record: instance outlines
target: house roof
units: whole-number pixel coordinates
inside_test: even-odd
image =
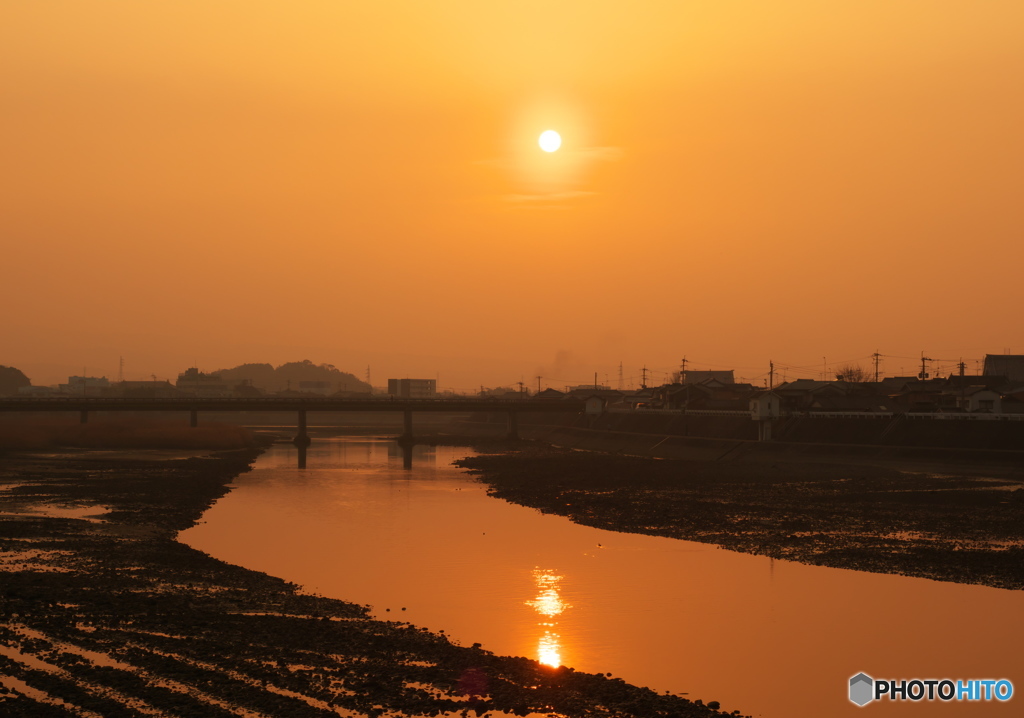
[[[914,376],[893,376],[884,378],[878,383],[885,391],[889,392],[900,391],[906,384],[920,381],[918,377]]]
[[[683,373],[683,382],[689,384],[701,383],[710,380],[716,380],[725,383],[734,383],[734,370],[689,370]]]
[[[621,391],[608,389],[606,390],[581,389],[570,392],[571,397],[579,399],[586,399],[595,396],[606,399],[620,399],[625,395]]]
[[[807,379],[797,379],[777,386],[774,390],[778,393],[786,393],[790,394],[801,393],[815,393],[823,391],[828,391],[843,392],[843,388],[838,386],[838,382],[830,381],[823,381]]]
[[[983,385],[979,385],[977,386],[969,386],[963,389],[962,392],[965,396],[972,396],[981,392],[985,392],[999,396],[999,392]],[[957,389],[947,392],[956,395],[961,393],[961,389]]]
[[[1011,385],[1008,377],[1001,375],[966,375],[962,377],[958,375],[950,375],[946,381],[948,385],[955,387],[966,386],[970,387],[983,386],[995,390],[1003,389]]]
[[[1024,382],[1024,355],[998,355],[986,354],[984,361],[984,367],[983,371],[984,375],[1001,375],[1006,377],[1014,383]]]

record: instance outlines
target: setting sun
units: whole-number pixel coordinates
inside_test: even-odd
[[[560,134],[553,130],[547,130],[540,135],[538,142],[542,150],[549,153],[557,151],[561,145],[562,140],[561,139]]]

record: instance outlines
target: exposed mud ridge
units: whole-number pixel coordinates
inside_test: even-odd
[[[298,587],[268,575],[229,565],[175,541],[176,533],[192,525],[215,500],[226,493],[232,477],[247,470],[258,451],[245,450],[201,458],[162,461],[90,459],[80,454],[0,455],[0,716],[103,717],[151,716],[227,717],[416,716],[497,714],[579,716],[721,716],[715,703],[707,705],[629,685],[617,678],[546,667],[530,659],[497,656],[479,648],[455,646],[444,637],[403,623],[371,620],[366,607],[299,593]]]
[[[1024,470],[1003,468],[973,471],[962,468],[936,471],[934,466],[892,468],[863,464],[797,462],[664,460],[526,445],[519,449],[480,455],[460,461],[489,486],[491,495],[603,529],[657,535],[716,544],[724,548],[805,563],[1013,589],[1024,589]]]

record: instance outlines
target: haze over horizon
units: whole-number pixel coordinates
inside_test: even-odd
[[[99,0],[89,3],[6,3],[0,10],[0,216],[5,271],[0,296],[6,310],[0,364],[18,367],[37,384],[54,384],[82,371],[114,378],[123,355],[126,379],[173,378],[190,365],[209,371],[249,362],[324,361],[364,379],[367,364],[377,386],[396,376],[438,377],[443,388],[572,382],[617,382],[619,361],[633,382],[644,365],[664,375],[685,356],[693,369],[736,369],[738,376],[760,381],[770,359],[804,377],[882,352],[884,374],[917,373],[919,355],[972,363],[987,353],[1024,353],[1024,336],[1006,320],[1024,297],[1011,269],[1021,262],[1024,97],[1017,89],[1024,72],[1024,5],[1004,0],[968,5],[941,0],[866,1],[846,6],[802,0],[673,3],[545,2],[340,3],[317,0],[285,5],[264,0],[159,4]],[[563,137],[557,152],[541,152],[536,138],[550,128]]]

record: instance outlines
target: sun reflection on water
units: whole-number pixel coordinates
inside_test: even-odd
[[[572,606],[561,598],[559,585],[563,577],[551,570],[538,568],[532,572],[538,591],[537,597],[525,603],[549,620],[557,617]],[[538,626],[543,628],[543,632],[538,641],[537,660],[546,665],[557,667],[562,664],[561,658],[562,648],[560,635],[554,630],[557,626],[557,621],[548,620],[539,622]]]

